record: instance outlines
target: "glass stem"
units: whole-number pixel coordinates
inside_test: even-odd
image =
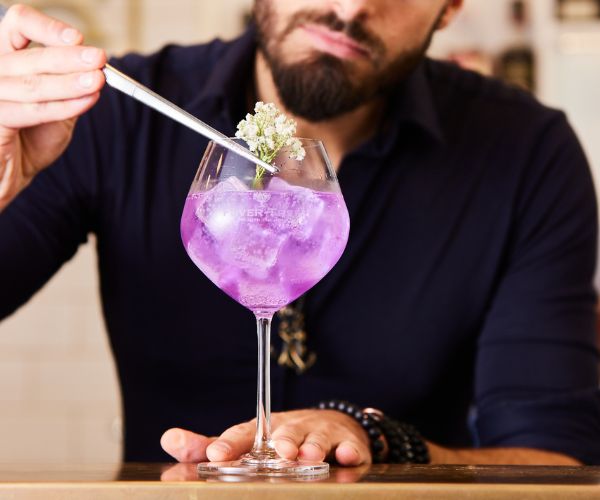
[[[274,447],[271,437],[271,422],[270,424],[271,410],[270,373],[270,335],[272,315],[264,316],[257,314],[258,354],[257,400],[257,422],[256,435],[253,449],[251,455],[261,460],[273,458],[277,458],[277,454]]]

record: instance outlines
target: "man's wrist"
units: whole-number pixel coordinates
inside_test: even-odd
[[[371,408],[363,409],[345,401],[332,400],[320,402],[317,408],[340,411],[355,419],[361,426],[367,435],[369,440],[373,463],[429,463],[430,459],[427,444],[414,427],[408,424],[397,421],[387,416],[382,412]]]
[[[427,444],[430,456],[430,463],[435,464],[439,464],[456,463],[456,460],[460,461],[458,454],[458,450],[453,450],[443,447],[431,442],[427,441]]]

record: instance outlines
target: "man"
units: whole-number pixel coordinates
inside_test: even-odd
[[[229,135],[255,101],[273,102],[298,121],[298,136],[322,138],[336,167],[351,216],[352,229],[348,249],[335,269],[307,295],[304,309],[309,348],[317,354],[317,363],[301,376],[277,365],[272,367],[275,445],[281,455],[319,460],[331,455],[343,466],[371,462],[368,435],[352,417],[337,411],[308,409],[325,399],[348,400],[361,407],[371,406],[414,425],[426,439],[432,463],[600,464],[600,406],[594,326],[595,295],[591,283],[595,263],[596,209],[593,188],[585,158],[563,114],[541,106],[524,93],[423,57],[434,32],[446,26],[461,7],[462,0],[255,0],[256,27],[236,41],[188,48],[169,47],[150,57],[130,56],[114,63],[124,71]],[[3,162],[0,227],[0,318],[27,300],[75,251],[91,230],[97,235],[103,307],[123,390],[126,460],[161,460],[157,437],[165,450],[179,461],[228,460],[250,449],[254,435],[253,412],[255,352],[250,315],[216,288],[190,263],[179,242],[178,223],[184,199],[206,141],[125,97],[102,87],[103,52],[81,46],[81,34],[28,8],[12,7],[0,25],[0,151]],[[48,48],[25,49],[30,39]]]

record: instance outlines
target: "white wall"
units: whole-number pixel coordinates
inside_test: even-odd
[[[95,271],[96,260],[92,245],[88,244],[80,250],[75,259],[68,263],[32,301],[0,325],[0,462],[36,462],[59,461],[74,463],[85,462],[113,462],[119,460],[121,443],[120,428],[120,405],[115,370],[109,351],[99,306],[98,281]]]
[[[143,21],[138,48],[144,51],[152,51],[167,43],[191,44],[209,40],[216,37],[231,38],[238,34],[242,27],[242,12],[249,9],[252,4],[252,0],[221,0],[217,1],[207,0],[147,0],[143,1],[142,17]]]
[[[465,0],[464,7],[450,26],[436,34],[430,52],[433,57],[441,56],[450,52],[476,48],[484,52],[496,53],[502,49],[511,35],[510,23],[508,6],[511,0]]]

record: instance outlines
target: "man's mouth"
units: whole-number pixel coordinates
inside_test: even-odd
[[[316,49],[330,54],[343,59],[370,58],[371,55],[368,49],[343,33],[338,31],[333,31],[326,27],[315,24],[304,24],[299,27],[308,35],[309,40]]]

